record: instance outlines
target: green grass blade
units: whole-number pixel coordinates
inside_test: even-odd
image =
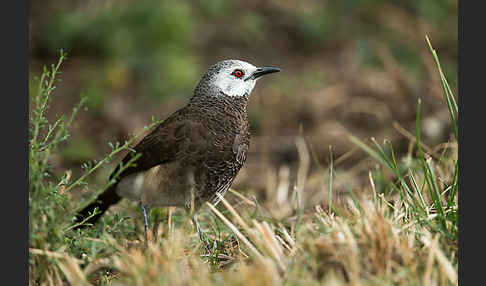
[[[435,208],[438,213],[438,217],[441,225],[441,228],[447,232],[446,221],[445,217],[444,212],[437,187],[434,174],[431,169],[429,164],[426,162],[425,155],[422,149],[421,142],[421,123],[420,119],[421,109],[421,101],[419,98],[417,107],[416,124],[416,131],[417,145],[419,153],[419,157],[424,175],[425,179],[431,199]]]
[[[430,50],[436,63],[439,73],[442,85],[450,116],[453,130],[456,140],[458,137],[457,119],[458,107],[456,101],[444,74],[442,70],[438,56],[435,50],[432,46],[427,35],[426,38]]]

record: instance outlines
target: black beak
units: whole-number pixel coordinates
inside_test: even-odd
[[[279,72],[280,70],[279,68],[275,67],[258,67],[256,71],[249,77],[246,79],[245,80],[245,81],[249,79],[256,79],[263,75],[272,73]]]

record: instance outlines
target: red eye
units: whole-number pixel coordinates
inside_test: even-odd
[[[233,73],[233,74],[236,78],[240,78],[244,75],[243,71],[239,70],[235,70]]]

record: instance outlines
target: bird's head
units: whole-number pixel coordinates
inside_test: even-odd
[[[247,62],[239,60],[225,60],[217,63],[208,69],[200,81],[196,89],[199,92],[221,92],[228,96],[249,96],[254,87],[257,80],[263,75],[280,71],[280,69],[275,67],[257,67]]]

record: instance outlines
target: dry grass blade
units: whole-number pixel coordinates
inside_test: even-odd
[[[437,235],[431,243],[430,239],[426,237],[422,239],[423,243],[428,246],[429,250],[427,261],[425,269],[423,276],[423,281],[424,285],[430,285],[431,283],[431,276],[433,268],[434,260],[435,254],[434,256],[434,251],[438,242],[438,237]]]
[[[412,142],[416,144],[418,142],[417,141],[416,137],[400,125],[398,122],[394,121],[392,124],[395,129],[401,134]],[[440,157],[433,149],[422,142],[421,141],[421,145],[427,153],[431,154],[435,159],[439,159]]]
[[[258,240],[261,242],[261,246],[269,250],[270,251],[270,255],[274,258],[278,265],[280,270],[285,271],[286,268],[282,260],[283,253],[280,246],[272,231],[264,226],[265,222],[261,224],[253,219],[253,223],[257,229],[262,239]]]
[[[78,263],[82,263],[85,261],[71,257],[67,254],[45,250],[30,248],[29,247],[29,252],[36,255],[44,255],[49,257],[58,258],[64,258],[62,259],[70,258],[74,261]]]
[[[279,257],[282,257],[283,255],[283,251],[281,246],[278,242],[276,237],[277,237],[266,221],[263,221],[262,225],[266,235],[271,239]]]
[[[247,198],[245,197],[241,194],[235,190],[231,188],[230,187],[229,191],[241,199],[246,203],[250,205],[255,206],[255,203]]]
[[[282,245],[282,246],[290,252],[292,252],[292,248],[288,245],[288,243],[284,241],[281,237],[277,235],[276,238]]]
[[[250,228],[249,227],[246,223],[236,211],[224,198],[221,194],[217,193],[216,194],[225,207],[226,207],[235,218],[240,225],[249,233],[250,232]]]
[[[280,231],[283,233],[285,240],[291,245],[289,246],[293,247],[295,246],[295,242],[290,235],[284,226],[280,223],[279,222]]]
[[[454,284],[457,284],[458,282],[457,272],[456,271],[439,247],[438,244],[439,239],[439,235],[435,235],[435,236],[431,243],[429,236],[431,235],[428,235],[424,237],[423,236],[422,241],[427,248],[429,248],[429,254],[426,268],[423,279],[424,283],[430,282],[433,263],[435,258],[440,266],[442,271],[446,274],[447,278]]]
[[[296,142],[295,143],[298,151],[299,157],[299,165],[297,177],[297,190],[300,194],[299,193],[301,199],[302,198],[302,194],[308,174],[309,169],[310,165],[310,158],[309,151],[307,147],[306,143],[303,137],[300,136],[296,138]]]
[[[211,210],[230,228],[237,237],[243,241],[256,257],[264,263],[265,263],[265,260],[263,256],[255,247],[228,219],[211,204],[207,202],[206,203]]]
[[[70,284],[74,286],[91,285],[86,279],[85,275],[74,258],[70,257],[66,257],[64,261],[62,261],[58,262],[59,267],[62,271],[70,283]]]

